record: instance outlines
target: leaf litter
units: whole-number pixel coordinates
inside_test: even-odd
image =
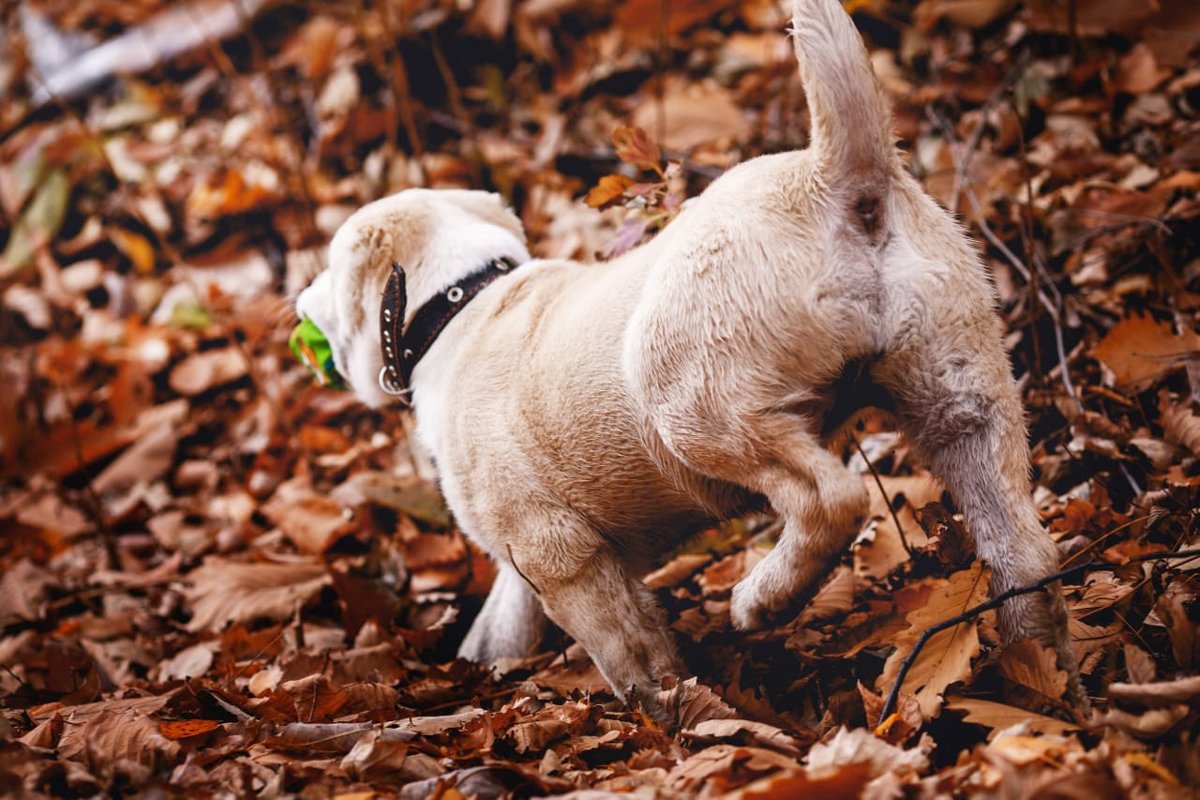
[[[693,677],[662,689],[672,726],[619,705],[581,648],[553,629],[536,651],[490,670],[453,658],[495,572],[453,525],[424,456],[407,445],[412,420],[312,386],[286,350],[291,298],[322,265],[327,237],[356,206],[411,184],[498,190],[517,208],[537,254],[589,259],[617,254],[656,234],[723,169],[750,156],[804,145],[807,116],[775,4],[753,0],[684,4],[412,0],[368,5],[190,3],[25,0],[0,13],[14,53],[0,65],[0,510],[0,793],[29,796],[120,792],[368,797],[540,796],[581,790],[667,797],[1026,795],[1195,796],[1200,698],[1199,561],[1129,559],[1196,546],[1200,466],[1200,202],[1199,16],[1189,1],[1078,0],[1073,17],[1048,3],[868,0],[847,3],[866,35],[914,175],[972,228],[990,267],[1029,418],[1038,509],[1067,566],[1103,562],[1066,583],[1072,638],[1097,713],[1080,719],[1062,698],[1066,679],[1039,645],[1001,642],[989,613],[934,636],[905,678],[896,714],[878,718],[900,662],[921,631],[983,599],[988,565],[975,561],[960,515],[880,415],[859,416],[834,443],[872,492],[871,518],[843,562],[798,617],[770,631],[739,635],[728,625],[729,592],[779,535],[770,516],[746,517],[699,534],[646,579],[665,605]]]

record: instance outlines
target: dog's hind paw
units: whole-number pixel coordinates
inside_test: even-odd
[[[730,615],[732,623],[737,629],[744,631],[760,630],[768,626],[774,617],[774,611],[762,600],[762,593],[751,575],[739,582],[733,587],[731,600]]]

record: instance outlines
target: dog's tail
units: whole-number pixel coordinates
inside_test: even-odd
[[[811,115],[810,149],[818,160],[822,174],[831,184],[842,185],[881,177],[896,157],[889,105],[873,72],[861,37],[839,0],[792,0],[794,46]]]

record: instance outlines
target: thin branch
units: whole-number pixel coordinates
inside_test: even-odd
[[[517,564],[513,555],[511,545],[507,545],[507,550],[509,558],[509,562],[520,577],[534,590],[535,594],[540,597],[542,593],[537,586],[533,583],[531,579],[526,576]]]
[[[431,53],[447,90],[447,99],[451,109],[462,127],[465,135],[463,142],[467,153],[475,186],[481,189],[483,184],[483,157],[478,145],[479,138],[472,119],[463,101],[462,95],[453,71],[445,57],[437,31],[430,34]]]
[[[907,675],[926,643],[937,633],[973,619],[985,612],[996,608],[1013,597],[1038,591],[1059,580],[1073,576],[1092,568],[1111,568],[1119,565],[1093,560],[1053,573],[1033,583],[1011,588],[1002,593],[959,614],[925,629],[901,664],[879,718],[886,721],[895,711],[901,688]],[[1157,560],[1200,557],[1200,547],[1173,552],[1157,552],[1131,557],[1124,563],[1132,563]]]
[[[865,452],[852,429],[849,434],[872,476],[887,506],[895,525],[903,547],[910,558],[914,556],[914,551],[907,539],[897,513],[877,471]]]

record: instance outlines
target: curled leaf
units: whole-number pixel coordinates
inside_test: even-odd
[[[626,189],[634,183],[633,179],[617,174],[610,174],[602,177],[595,187],[588,192],[585,201],[588,205],[594,208],[604,208],[616,204],[623,196]]]
[[[618,159],[633,165],[639,169],[649,171],[662,172],[660,165],[661,153],[659,148],[642,128],[635,126],[620,126],[613,131],[612,140]]]

